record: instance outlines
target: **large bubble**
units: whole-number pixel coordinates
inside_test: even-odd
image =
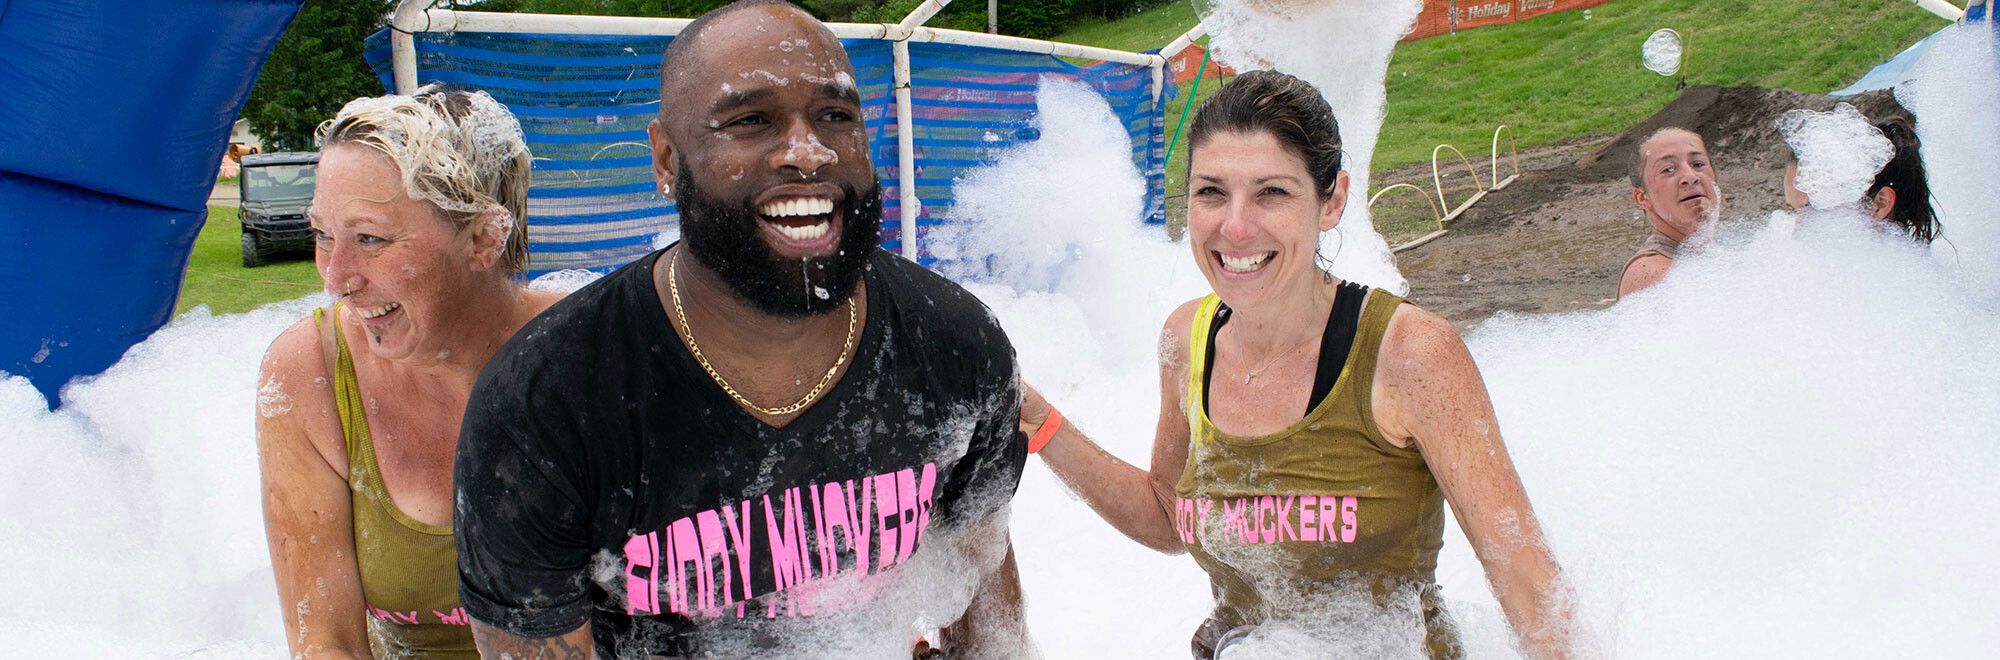
[[[1663,75],[1671,76],[1679,71],[1683,56],[1683,43],[1678,33],[1667,29],[1661,29],[1652,34],[1642,45],[1642,64],[1647,69]]]

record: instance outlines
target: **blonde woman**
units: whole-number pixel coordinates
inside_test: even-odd
[[[529,181],[529,156],[517,123],[508,110],[485,94],[426,90],[413,95],[355,100],[320,129],[322,159],[309,216],[316,243],[316,265],[335,303],[286,330],[271,344],[261,368],[257,432],[267,533],[290,650],[293,658],[477,658],[468,623],[460,606],[452,526],[452,469],[463,409],[474,379],[496,348],[557,297],[523,287],[517,277],[526,264],[525,200]]]

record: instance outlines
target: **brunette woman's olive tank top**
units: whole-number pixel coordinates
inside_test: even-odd
[[[1434,576],[1445,521],[1443,494],[1418,449],[1397,447],[1381,435],[1372,416],[1371,393],[1378,353],[1392,315],[1404,299],[1382,291],[1362,289],[1366,301],[1352,327],[1353,340],[1331,389],[1302,419],[1277,433],[1256,437],[1235,436],[1215,428],[1207,412],[1212,327],[1221,301],[1212,295],[1201,302],[1192,327],[1187,400],[1191,444],[1185,469],[1177,484],[1177,528],[1186,547],[1209,576],[1216,603],[1212,617],[1231,627],[1306,617],[1304,624],[1344,626],[1341,618],[1354,616],[1353,625],[1379,631],[1382,617],[1409,622],[1408,638],[1435,659],[1460,656],[1458,640],[1441,608]],[[1340,321],[1337,313],[1327,332],[1335,332]]]

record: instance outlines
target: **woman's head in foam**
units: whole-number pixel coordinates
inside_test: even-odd
[[[1264,298],[1291,298],[1285,292],[1312,285],[1327,277],[1319,264],[1318,234],[1336,228],[1346,202],[1348,175],[1341,170],[1342,153],[1337,120],[1322,94],[1307,82],[1275,71],[1250,71],[1226,84],[1200,106],[1190,127],[1188,231],[1197,264],[1218,295],[1238,309]]]
[[[1895,225],[1911,237],[1927,243],[1934,238],[1937,222],[1931,205],[1927,179],[1919,152],[1921,145],[1913,129],[1900,119],[1870,124],[1850,105],[1840,104],[1830,113],[1796,110],[1787,113],[1776,122],[1791,149],[1784,182],[1785,199],[1796,210],[1814,207],[1856,206],[1875,219]],[[1863,178],[1869,170],[1875,172],[1864,188]]]
[[[1875,205],[1873,216],[1899,226],[1913,238],[1928,243],[1935,238],[1938,225],[1920,152],[1921,144],[1913,128],[1903,121],[1893,120],[1873,124],[1894,145],[1894,155],[1876,176],[1868,192]]]
[[[461,231],[479,221],[479,231],[497,233],[494,243],[503,246],[501,262],[508,273],[520,274],[528,265],[525,205],[530,179],[530,156],[515,116],[484,92],[446,91],[430,85],[413,94],[354,99],[343,107],[336,117],[321,124],[316,132],[323,152],[342,145],[358,145],[386,155],[399,172],[403,189],[410,198],[429,202],[438,217]]]

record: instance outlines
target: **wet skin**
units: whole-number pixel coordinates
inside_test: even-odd
[[[1679,242],[1698,235],[1720,216],[1721,197],[1710,158],[1700,137],[1690,131],[1671,129],[1657,134],[1640,145],[1643,188],[1633,189],[1633,201],[1646,212],[1650,230]],[[1629,262],[1621,276],[1618,292],[1620,298],[1652,286],[1663,278],[1674,260],[1662,255],[1649,254]]]
[[[845,53],[829,31],[801,11],[776,6],[742,9],[707,24],[682,68],[662,80],[663,97],[679,99],[649,126],[657,180],[664,184],[684,175],[715,200],[741,200],[756,213],[757,235],[781,259],[824,258],[837,252],[848,205],[844,190],[872,190],[876,181],[868,153],[858,94]],[[705,357],[748,400],[770,408],[800,400],[842,354],[848,323],[844,305],[820,315],[784,319],[761,311],[732,294],[727,285],[698,259],[683,256],[669,269],[684,244],[661,258],[654,271],[657,288],[683,339],[694,334]],[[831,201],[831,214],[775,217],[761,212],[772,205],[811,199]],[[681,327],[670,296],[669,271],[677,271],[687,324]],[[813,239],[797,239],[783,230],[807,228],[824,224],[824,233]],[[861,324],[866,322],[865,284],[853,294]],[[782,426],[798,415],[754,414],[770,425]]]
[[[1211,419],[1227,431],[1251,438],[1289,426],[1307,406],[1320,334],[1333,303],[1333,286],[1324,278],[1315,258],[1321,233],[1336,228],[1346,201],[1346,176],[1343,171],[1323,200],[1302,158],[1285,149],[1271,133],[1259,131],[1248,133],[1225,132],[1208,137],[1195,147],[1188,204],[1188,236],[1198,267],[1219,297],[1232,308],[1232,319],[1217,336],[1216,378],[1263,381],[1233,392],[1245,395],[1240,402],[1217,390]],[[1265,388],[1286,383],[1308,387]]]
[[[1655,136],[1641,146],[1644,188],[1634,190],[1634,202],[1648,213],[1648,219],[1653,230],[1677,241],[1685,241],[1696,234],[1704,223],[1713,221],[1720,214],[1721,198],[1708,152],[1700,137],[1687,131],[1671,130]]]

